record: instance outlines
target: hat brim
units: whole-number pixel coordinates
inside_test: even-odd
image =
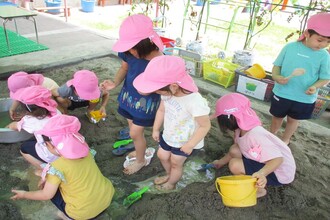
[[[113,44],[112,50],[118,52],[125,52],[129,50],[139,43],[141,41],[132,41],[126,42],[119,39],[114,45]]]
[[[156,82],[149,80],[146,74],[143,73],[138,76],[137,76],[133,82],[133,86],[137,89],[136,90],[142,93],[151,93],[156,91],[168,85],[167,83],[161,82]]]
[[[88,92],[88,93],[79,89],[75,88],[79,97],[82,99],[87,100],[92,100],[99,99],[101,94],[100,90],[98,88],[91,92]]]

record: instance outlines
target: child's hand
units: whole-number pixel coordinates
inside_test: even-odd
[[[12,190],[13,194],[14,193],[16,194],[9,199],[13,199],[12,200],[24,199],[24,194],[27,192],[23,190]]]
[[[159,142],[160,132],[159,130],[154,130],[152,133],[152,135],[153,139],[157,142]]]
[[[107,113],[106,115],[106,111],[105,107],[101,106],[99,110],[103,117],[106,117]]]
[[[307,95],[311,95],[315,93],[316,93],[317,90],[315,86],[312,86],[308,88],[305,92]]]
[[[189,155],[192,153],[193,149],[190,147],[186,145],[183,146],[179,149],[186,154]]]
[[[18,131],[17,124],[17,122],[12,122],[5,127],[15,131]]]
[[[274,75],[273,78],[277,83],[282,84],[287,84],[289,80],[289,78],[286,78],[280,75]]]
[[[110,90],[115,88],[116,86],[114,82],[110,80],[105,80],[100,84],[100,88],[103,90]]]
[[[261,172],[259,171],[254,173],[253,172],[252,177],[257,178],[257,180],[256,184],[257,188],[265,188],[265,187],[267,183],[267,179],[266,176]]]

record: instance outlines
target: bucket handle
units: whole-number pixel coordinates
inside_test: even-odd
[[[244,200],[249,197],[257,191],[257,188],[256,188],[249,194],[245,197],[241,199],[237,200],[230,198],[222,194],[220,190],[218,182],[216,182],[216,188],[218,192],[221,196],[225,198],[236,202],[240,202],[240,201]]]

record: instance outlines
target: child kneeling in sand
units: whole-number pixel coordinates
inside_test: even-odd
[[[110,180],[103,176],[95,162],[93,152],[89,148],[83,136],[78,133],[81,125],[78,119],[74,116],[62,115],[56,115],[50,119],[44,127],[39,133],[43,138],[48,150],[59,157],[56,161],[46,165],[41,175],[45,182],[41,185],[42,189],[37,191],[11,190],[16,194],[10,198],[14,200],[18,199],[41,200],[51,200],[60,211],[59,215],[73,219],[89,219],[94,218],[104,211],[110,204],[115,190]]]
[[[204,144],[204,138],[211,126],[209,116],[210,109],[205,99],[198,93],[198,89],[193,80],[186,71],[185,64],[182,58],[171,56],[160,56],[152,59],[143,73],[138,76],[133,83],[134,87],[141,93],[156,93],[161,95],[161,102],[156,114],[152,136],[155,141],[159,142],[160,147],[157,154],[167,174],[155,179],[156,188],[160,190],[171,190],[175,188],[183,173],[183,164],[192,152],[202,148]],[[163,131],[160,130],[163,124]]]
[[[263,128],[259,119],[255,112],[251,109],[249,99],[243,95],[236,93],[230,93],[220,98],[216,103],[216,110],[212,118],[217,118],[219,126],[222,132],[229,130],[234,131],[234,143],[230,148],[228,153],[220,159],[213,162],[216,168],[220,168],[228,163],[231,172],[235,175],[240,175],[242,174],[251,175],[257,179],[258,197],[266,195],[265,185],[270,185],[274,186],[291,183],[294,179],[295,175],[296,167],[294,159],[290,149],[285,143],[273,134]]]
[[[41,86],[51,91],[58,88],[59,87],[57,83],[52,79],[45,77],[41,74],[30,74],[20,71],[22,72],[17,72],[13,74],[9,77],[7,82],[9,91],[10,91],[10,99],[15,99],[13,97],[17,91],[18,92],[21,89],[33,86]],[[14,100],[9,110],[10,118],[17,121],[21,119],[22,116],[16,114],[16,110],[20,103],[16,100]]]
[[[68,110],[72,110],[83,107],[87,107],[86,115],[90,120],[90,112],[94,110],[102,98],[100,110],[101,114],[106,115],[105,107],[108,102],[109,98],[109,93],[104,90],[101,91],[98,85],[98,79],[94,72],[87,70],[80,70],[75,73],[72,79],[67,82],[57,89],[52,90],[52,94],[55,98],[59,105],[59,106],[63,108],[65,115]]]

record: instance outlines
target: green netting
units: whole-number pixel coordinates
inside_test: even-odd
[[[7,46],[6,39],[3,28],[1,26],[0,29],[0,58],[10,56],[27,53],[36,51],[45,50],[49,48],[45,46],[21,36],[18,34],[7,29],[7,32],[10,45],[10,51],[9,51]]]

